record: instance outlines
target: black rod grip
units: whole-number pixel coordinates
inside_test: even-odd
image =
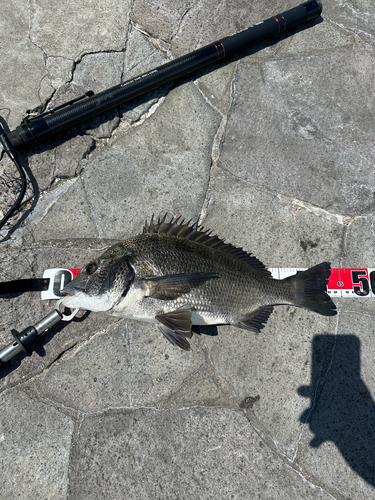
[[[240,32],[225,38],[219,41],[224,45],[226,56],[231,56],[238,52],[269,38],[279,35],[301,24],[319,17],[322,11],[322,5],[320,0],[312,0],[268,19],[257,24]]]
[[[294,8],[272,17],[240,32],[220,40],[163,65],[93,96],[68,105],[56,111],[29,119],[6,135],[14,148],[18,149],[37,141],[45,140],[55,134],[68,129],[84,121],[168,83],[200,69],[212,63],[226,58],[257,43],[280,34],[301,24],[319,17],[322,11],[322,5],[320,0],[311,0]]]

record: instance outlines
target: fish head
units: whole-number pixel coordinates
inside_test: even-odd
[[[62,293],[67,296],[62,301],[63,305],[72,309],[78,308],[82,310],[87,310],[95,312],[108,312],[115,306],[128,291],[134,279],[134,271],[128,261],[127,257],[123,256],[115,258],[110,253],[109,255],[103,254],[102,256],[86,265],[75,278],[67,286],[62,289]]]

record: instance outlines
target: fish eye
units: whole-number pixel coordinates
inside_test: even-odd
[[[95,264],[93,263],[89,264],[88,264],[85,269],[85,273],[88,275],[89,275],[93,274],[96,270],[97,269]]]

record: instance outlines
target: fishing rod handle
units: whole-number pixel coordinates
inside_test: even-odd
[[[315,19],[321,15],[322,11],[322,4],[320,0],[311,0],[298,6],[261,22],[249,28],[220,40],[224,47],[226,56],[231,56],[240,51],[248,48],[269,38],[282,34],[291,29],[301,24]]]
[[[14,341],[0,351],[0,368],[3,368],[8,361],[18,354],[23,351],[27,356],[31,355],[30,345],[47,330],[51,328],[60,321],[64,319],[63,314],[56,310],[53,311],[33,326],[29,326],[20,333],[14,329],[11,330],[14,340]]]
[[[18,149],[35,142],[47,139],[53,135],[68,129],[80,123],[170,82],[202,68],[212,63],[222,60],[265,40],[281,34],[301,24],[319,17],[322,11],[322,5],[320,0],[311,0],[296,7],[270,18],[240,32],[227,37],[165,64],[95,95],[72,101],[54,110],[47,111],[35,117],[27,119],[14,130],[7,134],[8,139],[15,149]]]

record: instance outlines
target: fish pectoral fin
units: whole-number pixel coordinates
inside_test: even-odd
[[[257,333],[264,327],[270,316],[273,310],[273,306],[265,306],[258,309],[246,318],[239,322],[232,325],[244,329],[246,329]]]
[[[157,315],[154,317],[162,324],[157,326],[165,337],[173,344],[185,350],[190,350],[190,344],[186,339],[192,337],[191,326],[192,328],[191,314],[191,310],[189,306],[183,306],[171,312]]]
[[[196,273],[182,273],[157,277],[149,277],[142,279],[146,287],[146,291],[145,296],[163,300],[172,300],[176,299],[182,295],[188,293],[193,289],[205,283],[207,280],[220,278],[217,274],[209,272],[198,272]]]

